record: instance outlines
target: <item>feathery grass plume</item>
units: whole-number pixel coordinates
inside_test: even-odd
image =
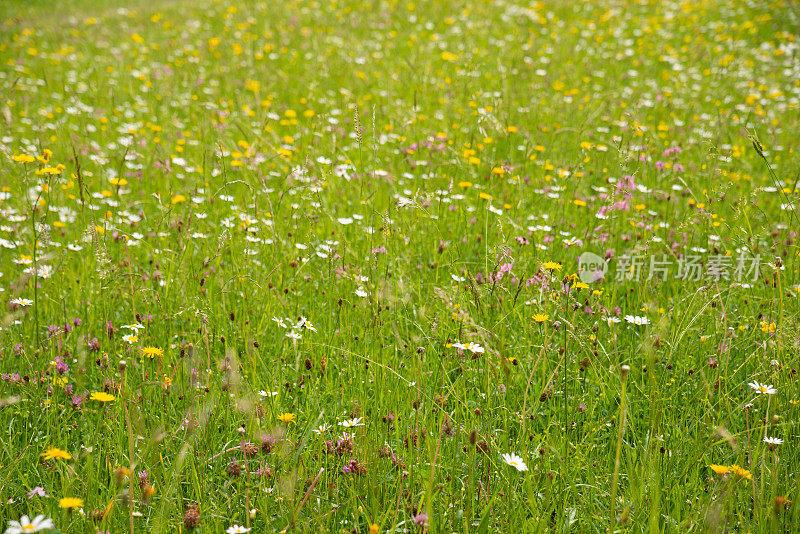
[[[360,120],[358,106],[356,103],[353,107],[353,118],[354,130],[356,137],[358,145],[361,146],[363,139],[363,129]]]

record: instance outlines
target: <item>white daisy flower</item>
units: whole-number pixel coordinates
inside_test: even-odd
[[[649,324],[649,320],[647,317],[628,315],[627,314],[624,318],[626,322],[640,326]]]
[[[347,420],[337,423],[341,426],[348,428],[352,428],[360,426],[364,426],[361,416],[356,418]]]
[[[8,527],[5,531],[5,534],[20,534],[40,531],[54,528],[53,520],[42,515],[38,515],[31,521],[27,515],[23,515],[19,521],[9,520]]]
[[[298,322],[295,326],[295,328],[300,329],[307,329],[317,333],[317,330],[309,320],[306,317],[302,316]]]
[[[470,342],[465,343],[454,343],[453,346],[458,349],[471,351],[473,353],[484,353],[485,349],[478,344]]]
[[[747,384],[752,388],[752,389],[759,393],[763,394],[772,395],[778,392],[772,385],[762,384],[756,381]]]
[[[524,471],[529,471],[527,466],[522,458],[513,453],[505,453],[501,455],[502,460],[507,464],[511,466],[521,472]]]
[[[317,428],[312,429],[312,432],[316,433],[317,435],[321,435],[328,432],[331,428],[331,425],[329,425],[325,423],[322,423],[324,424],[320,424]]]

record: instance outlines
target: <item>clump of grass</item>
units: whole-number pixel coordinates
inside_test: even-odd
[[[0,20],[0,429],[0,522],[12,532],[55,528],[62,532],[270,532],[309,531],[402,532],[788,531],[798,523],[796,484],[798,403],[797,150],[796,15],[775,3],[736,5],[724,2],[611,6],[600,3],[367,3],[360,0],[244,4],[167,2],[122,4],[105,0],[88,5],[5,2]],[[580,263],[592,252],[592,272]]]

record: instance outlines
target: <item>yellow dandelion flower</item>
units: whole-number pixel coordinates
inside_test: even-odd
[[[91,400],[95,400],[103,403],[108,402],[115,400],[115,396],[105,392],[93,392],[90,397]]]
[[[35,157],[30,155],[24,154],[20,154],[15,156],[14,157],[13,155],[12,160],[19,163],[29,163],[35,161]]]
[[[256,80],[251,79],[247,79],[245,82],[245,88],[250,91],[255,93],[259,92],[260,88],[260,83]]]
[[[53,447],[52,447],[43,452],[41,456],[46,461],[54,459],[61,459],[68,460],[72,458],[72,455],[66,451]]]
[[[71,509],[72,508],[78,508],[82,507],[84,503],[83,499],[72,497],[69,497],[60,499],[59,504],[61,508]]]
[[[709,467],[718,475],[723,475],[727,473],[731,469],[727,466],[723,465],[711,464]]]
[[[296,418],[295,414],[291,413],[282,413],[276,418],[280,421],[284,423],[294,423],[296,422]]]
[[[737,465],[731,465],[729,470],[739,477],[749,480],[752,480],[752,475],[750,471],[743,468]]]
[[[156,347],[149,346],[142,348],[142,354],[149,358],[153,358],[157,356],[161,357],[164,354],[163,349]]]
[[[61,173],[62,171],[63,170],[58,167],[45,167],[34,171],[38,175],[56,175]]]

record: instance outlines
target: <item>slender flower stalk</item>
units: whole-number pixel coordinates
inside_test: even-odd
[[[621,388],[621,397],[618,421],[618,431],[615,457],[614,470],[612,480],[612,494],[610,506],[611,520],[611,528],[610,532],[614,532],[614,526],[616,522],[616,502],[618,478],[621,458],[621,449],[626,420],[627,402],[627,379],[630,369],[629,365],[622,365],[620,369]]]

